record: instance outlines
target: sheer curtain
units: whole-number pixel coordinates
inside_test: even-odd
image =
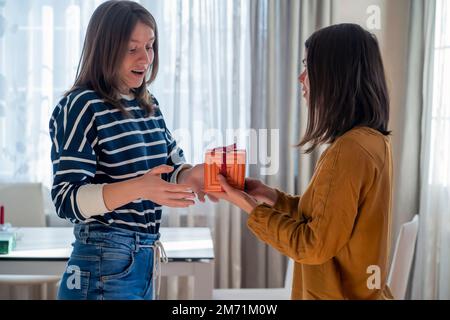
[[[266,157],[256,165],[250,168],[250,176],[260,178],[269,185],[293,194],[300,194],[305,191],[314,170],[315,164],[321,151],[319,150],[309,155],[301,154],[299,149],[294,147],[298,142],[302,131],[306,130],[307,116],[307,109],[299,92],[300,85],[297,79],[301,71],[301,62],[304,57],[304,42],[314,31],[331,23],[331,0],[288,0],[282,1],[266,0],[264,1],[252,1],[251,13],[252,17],[252,82],[251,127],[258,130],[267,130],[268,136],[259,138],[269,147]],[[242,241],[243,245],[243,287],[283,287],[287,261],[278,251],[258,240],[246,227],[247,218],[243,215]]]
[[[251,75],[250,70],[250,1],[192,0],[173,0],[157,2],[148,0],[140,2],[155,15],[159,29],[161,59],[159,76],[151,89],[159,101],[169,127],[183,148],[189,163],[203,163],[205,149],[230,144],[237,140],[239,148],[246,148],[250,155],[253,147],[251,143],[250,120]],[[241,251],[241,221],[243,213],[226,203],[213,204],[207,202],[182,210],[165,208],[163,225],[174,227],[181,226],[210,227],[213,236],[215,251],[215,287],[240,287],[242,270]],[[169,299],[190,298],[190,278],[167,278],[167,292],[161,292]]]
[[[73,82],[80,53],[85,29],[91,13],[98,1],[39,0],[33,1],[20,1],[4,0],[0,5],[0,147],[0,180],[5,181],[41,181],[47,186],[51,185],[50,141],[48,137],[48,121],[54,105]]]
[[[450,180],[450,99],[447,91],[450,86],[450,3],[445,0],[437,0],[435,4],[431,1],[425,13],[435,18],[434,31],[429,33],[429,40],[426,46],[426,78],[424,84],[424,95],[426,102],[424,106],[422,128],[421,179],[420,223],[412,291],[412,298],[417,299],[450,299]]]

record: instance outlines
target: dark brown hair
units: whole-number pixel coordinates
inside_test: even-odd
[[[142,107],[149,113],[153,112],[154,104],[147,90],[147,85],[153,82],[157,75],[159,63],[158,52],[158,35],[157,26],[154,17],[143,7],[139,4],[131,1],[107,1],[100,5],[94,12],[90,20],[87,31],[74,85],[66,94],[78,89],[86,87],[95,91],[108,103],[120,109],[123,113],[128,114],[119,99],[119,68],[127,51],[131,35],[136,24],[140,22],[148,26],[153,30],[155,37],[153,45],[154,59],[150,69],[150,76],[148,81],[144,81],[140,87],[133,90],[136,97]]]
[[[312,34],[305,43],[307,58],[307,69],[309,80],[309,95],[308,118],[306,133],[298,146],[302,147],[309,143],[310,147],[305,152],[310,153],[316,146],[326,143],[332,143],[337,138],[353,128],[359,126],[366,126],[377,130],[384,135],[389,135],[388,127],[389,115],[389,98],[384,69],[378,42],[375,36],[358,25],[354,24],[338,24],[321,29]]]

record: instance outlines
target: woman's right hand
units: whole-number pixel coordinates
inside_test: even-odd
[[[271,206],[275,204],[278,195],[274,189],[266,185],[261,181],[257,179],[249,178],[245,178],[245,191],[259,202],[264,202]]]
[[[142,198],[150,200],[155,203],[170,207],[184,208],[195,204],[194,199],[195,199],[195,195],[187,184],[175,184],[167,182],[161,178],[161,174],[173,172],[174,168],[167,165],[161,165],[154,168],[150,171],[139,178],[141,187],[140,193]]]

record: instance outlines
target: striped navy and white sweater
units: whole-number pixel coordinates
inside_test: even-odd
[[[174,171],[162,178],[175,183],[177,174],[184,166],[183,151],[177,145],[166,125],[158,106],[153,115],[149,116],[139,105],[137,100],[132,97],[122,97],[122,101],[131,117],[124,116],[122,112],[104,101],[92,90],[81,89],[73,92],[61,100],[54,110],[49,125],[52,144],[51,157],[53,165],[53,178],[52,197],[58,216],[67,219],[73,223],[87,223],[95,221],[117,227],[145,233],[158,233],[162,210],[161,206],[148,200],[140,199],[127,204],[110,212],[104,204],[102,190],[104,184],[122,181],[142,175],[154,167],[163,164],[174,166]]]

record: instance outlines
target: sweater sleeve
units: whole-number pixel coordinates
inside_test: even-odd
[[[298,262],[305,264],[321,264],[334,257],[345,244],[349,241],[358,212],[359,204],[374,174],[375,167],[370,157],[357,143],[350,141],[340,141],[323,159],[322,165],[318,166],[314,181],[310,187],[313,191],[311,212],[300,212],[298,220],[287,213],[281,211],[281,204],[276,208],[263,204],[255,208],[251,213],[247,222],[248,226],[257,237]]]
[[[95,123],[95,114],[89,105],[102,101],[93,99],[88,90],[82,92],[75,92],[61,100],[60,104],[55,109],[49,122],[50,135],[52,143],[51,156],[53,167],[53,184],[51,194],[58,216],[74,223],[82,221],[93,215],[107,213],[103,200],[102,191],[102,185],[94,185],[90,184],[96,173],[97,163],[97,157],[94,147],[97,142],[97,133]]]

